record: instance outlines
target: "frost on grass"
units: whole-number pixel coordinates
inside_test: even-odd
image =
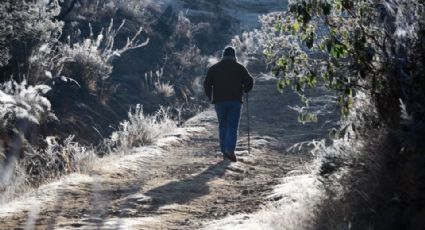
[[[170,97],[174,95],[175,93],[174,87],[168,82],[156,82],[155,85],[156,93],[164,97]]]
[[[135,147],[152,143],[156,139],[169,132],[177,127],[177,123],[170,118],[167,110],[162,107],[159,111],[152,115],[144,115],[142,105],[138,104],[134,110],[130,110],[128,114],[128,120],[120,123],[118,130],[113,133],[110,138],[104,142],[108,152],[121,152],[119,153],[127,152],[131,147]]]
[[[26,169],[17,158],[24,153],[35,153],[35,151],[25,139],[23,132],[20,127],[16,127],[17,122],[21,122],[38,125],[49,119],[55,119],[54,115],[51,111],[51,104],[44,95],[50,90],[50,87],[43,85],[29,86],[25,80],[20,83],[10,80],[0,85],[0,133],[1,137],[0,142],[2,149],[0,149],[0,202],[3,198],[22,190],[29,182]]]
[[[90,170],[91,164],[97,157],[94,149],[89,147],[84,147],[74,141],[74,137],[72,135],[61,143],[54,137],[47,137],[45,141],[46,147],[43,149],[27,151],[24,157],[19,161],[14,157],[10,158],[8,164],[2,164],[0,167],[0,175],[2,175],[0,182],[0,204],[5,202],[27,191],[33,187],[38,186],[50,180],[58,179],[63,175],[75,172],[83,173]]]
[[[41,120],[43,120],[49,116],[54,116],[51,112],[51,105],[48,99],[42,95],[46,94],[50,89],[50,87],[46,85],[40,85],[32,86],[28,85],[26,80],[19,83],[13,80],[0,84],[0,117],[2,121],[2,127],[4,127],[13,119],[20,119],[27,120],[36,124],[39,124]]]

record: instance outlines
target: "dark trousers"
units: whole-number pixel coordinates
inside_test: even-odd
[[[240,101],[227,101],[223,102],[215,103],[215,108],[217,115],[219,123],[219,128],[220,148],[222,153],[234,153],[236,146],[240,118],[242,105]]]

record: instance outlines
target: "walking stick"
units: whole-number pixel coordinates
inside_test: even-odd
[[[247,123],[248,139],[248,155],[250,155],[250,125],[249,110],[249,97],[247,92],[246,95],[246,99],[247,115]]]

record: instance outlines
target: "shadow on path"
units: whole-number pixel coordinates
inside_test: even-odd
[[[161,186],[150,190],[143,194],[147,196],[152,198],[152,202],[151,206],[146,211],[156,211],[161,207],[167,205],[176,203],[177,204],[183,204],[202,196],[206,195],[210,193],[209,187],[207,184],[208,182],[217,177],[221,177],[225,174],[226,168],[231,163],[226,160],[218,163],[209,167],[201,173],[193,177],[190,177],[180,181],[174,181]]]

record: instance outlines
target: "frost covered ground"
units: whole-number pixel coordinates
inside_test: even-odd
[[[308,206],[314,204],[304,202],[320,198],[314,177],[309,174],[308,163],[311,157],[306,154],[289,154],[285,152],[286,146],[293,142],[306,140],[323,134],[320,130],[320,124],[304,126],[296,122],[296,115],[286,107],[294,101],[295,95],[287,93],[283,95],[276,93],[274,80],[263,81],[259,80],[250,100],[251,111],[252,147],[251,155],[247,154],[246,119],[241,120],[241,136],[237,151],[240,162],[232,163],[223,160],[218,152],[217,125],[214,112],[209,110],[187,121],[184,126],[158,140],[152,145],[134,149],[125,155],[107,157],[92,163],[92,170],[84,174],[72,174],[58,181],[48,184],[17,200],[3,205],[0,210],[0,229],[20,228],[35,229],[53,228],[58,229],[192,229],[291,229],[290,224],[295,228],[299,226],[300,215],[308,218]]]

